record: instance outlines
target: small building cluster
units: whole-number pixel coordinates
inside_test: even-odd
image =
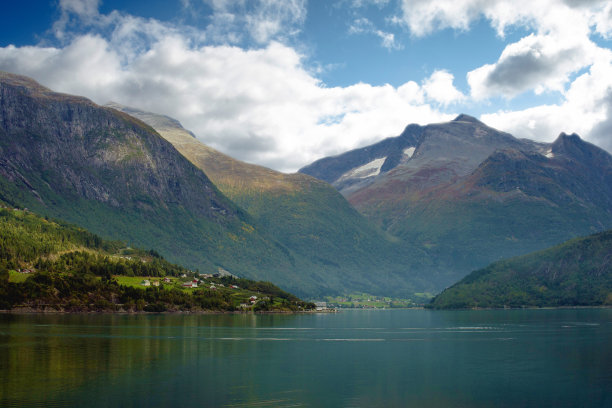
[[[193,280],[186,282],[185,281],[182,285],[183,287],[196,288],[198,287],[199,279],[195,278]]]

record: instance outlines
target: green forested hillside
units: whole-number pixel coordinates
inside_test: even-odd
[[[329,293],[344,294],[363,292],[402,297],[413,297],[415,292],[433,292],[448,280],[444,268],[436,269],[425,251],[416,249],[410,245],[403,245],[371,224],[360,214],[330,184],[303,174],[285,174],[260,166],[236,160],[202,143],[176,121],[168,117],[115,104],[107,105],[136,117],[154,128],[193,164],[202,169],[220,191],[247,212],[260,232],[280,243],[292,261],[290,269],[294,274],[288,287],[297,293],[307,292],[311,296],[322,296]],[[309,288],[314,280],[322,289],[315,293]]]
[[[483,269],[473,272],[456,284],[449,288],[433,299],[430,306],[437,309],[474,308],[529,307],[584,306],[612,305],[612,229],[608,231],[582,238],[575,239],[546,250],[494,263]]]
[[[0,199],[14,207],[26,207],[39,214],[68,221],[109,239],[126,241],[135,246],[154,248],[170,260],[190,268],[213,272],[221,267],[239,276],[260,280],[272,280],[286,288],[293,277],[292,260],[283,246],[272,238],[263,236],[247,214],[221,193],[201,170],[194,166],[149,126],[132,117],[109,108],[103,108],[84,98],[54,92],[25,77],[0,72]],[[306,278],[292,287],[314,292],[319,284]]]
[[[122,242],[109,242],[83,229],[42,218],[28,211],[6,208],[0,208],[0,309],[82,311],[157,311],[174,310],[193,311],[216,310],[236,310],[240,303],[248,302],[250,296],[257,295],[261,300],[251,307],[257,310],[297,310],[310,308],[309,304],[267,282],[257,282],[229,277],[208,279],[202,288],[182,288],[182,283],[199,276],[195,273],[180,266],[169,263],[153,250],[147,251],[126,247]],[[137,276],[148,279],[170,277],[164,284],[149,287],[119,284],[117,278],[122,276]],[[234,290],[230,285],[239,286]]]

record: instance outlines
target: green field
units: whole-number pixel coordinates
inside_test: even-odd
[[[408,308],[419,307],[428,302],[434,296],[428,293],[415,293],[411,299],[386,297],[377,296],[365,293],[356,293],[348,295],[334,297],[330,296],[325,298],[328,304],[328,307],[347,308],[374,308],[378,309],[397,308]]]
[[[142,288],[146,287],[140,283],[144,280],[149,280],[152,286],[154,281],[159,281],[161,286],[171,287],[175,287],[177,282],[178,278],[174,277],[169,277],[172,281],[169,283],[164,283],[163,280],[165,278],[146,276],[133,276],[113,275],[113,279],[114,277],[120,285]]]
[[[27,274],[20,273],[14,270],[10,270],[9,273],[9,282],[16,283],[21,283],[25,281],[25,280],[31,275]]]

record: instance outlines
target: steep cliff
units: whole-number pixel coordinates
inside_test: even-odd
[[[141,247],[154,248],[171,260],[193,268],[209,271],[222,267],[238,275],[271,280],[287,285],[297,286],[304,285],[303,293],[321,286],[305,278],[306,283],[292,273],[293,258],[281,244],[260,234],[251,217],[222,194],[204,174],[150,127],[137,119],[112,109],[98,106],[84,98],[55,93],[24,77],[3,73],[0,77],[0,199],[14,206],[27,207],[41,214],[63,219],[78,224],[106,237],[125,240]]]

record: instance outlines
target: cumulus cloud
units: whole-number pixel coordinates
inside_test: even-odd
[[[588,25],[599,25],[598,31],[602,33],[609,33],[608,22],[604,22],[612,9],[607,0],[540,0],[536,1],[528,0],[439,0],[435,1],[423,0],[401,0],[401,15],[394,21],[406,25],[412,34],[418,37],[425,36],[435,31],[448,28],[458,30],[468,30],[471,24],[481,18],[488,19],[499,35],[503,37],[507,28],[511,26],[521,26],[544,32],[566,26],[565,29],[572,29],[576,24],[580,25],[585,17],[588,21]]]
[[[441,0],[437,1],[421,0],[402,0],[401,5],[402,15],[394,21],[406,24],[414,36],[421,37],[429,34],[434,31],[449,28],[463,30],[467,30],[471,22],[478,17],[486,4],[488,0]]]
[[[432,75],[423,82],[423,89],[428,99],[432,100],[445,106],[450,104],[459,102],[465,100],[465,95],[455,88],[453,84],[454,78],[453,74],[445,70],[436,70]]]
[[[590,41],[580,38],[567,39],[563,41],[556,35],[537,35],[531,34],[517,42],[507,46],[496,63],[482,66],[468,73],[467,76],[472,95],[476,100],[498,95],[512,97],[528,90],[534,90],[536,94],[546,91],[557,91],[563,93],[572,73],[576,72],[592,63],[598,48]]]
[[[466,31],[477,21],[483,19],[489,22],[502,40],[510,28],[517,27],[528,32],[523,38],[507,45],[497,60],[473,69],[467,75],[472,102],[501,96],[509,100],[524,92],[533,92],[537,95],[547,92],[557,92],[562,98],[561,103],[536,106],[518,111],[501,110],[495,113],[482,115],[481,119],[491,125],[521,136],[549,142],[562,131],[577,132],[589,140],[612,151],[612,70],[610,60],[610,50],[599,46],[593,40],[594,34],[609,39],[612,35],[612,3],[605,0],[499,0],[401,0],[401,14],[393,20],[406,26],[414,37],[423,37],[442,29]],[[422,86],[427,95],[427,80]]]
[[[602,49],[588,71],[574,80],[565,94],[564,101],[558,104],[538,106],[518,111],[501,111],[490,114],[482,115],[481,119],[492,126],[505,130],[516,135],[542,141],[550,142],[562,131],[569,133],[576,132],[584,138],[612,152],[612,134],[608,132],[612,125],[612,52]]]
[[[450,119],[453,115],[444,115],[424,102],[424,89],[416,82],[408,82],[399,87],[387,85],[375,86],[361,83],[346,87],[327,87],[305,66],[304,56],[288,45],[273,41],[262,47],[247,49],[232,45],[203,45],[193,41],[191,32],[150,20],[116,14],[109,21],[106,33],[77,35],[63,47],[0,47],[0,69],[31,76],[54,90],[86,96],[101,104],[112,101],[177,118],[205,143],[237,158],[285,171],[292,171],[320,157],[335,154],[397,134],[410,122],[426,123]]]
[[[292,171],[321,157],[335,154],[399,134],[407,123],[423,124],[452,119],[456,115],[442,112],[471,100],[454,86],[454,74],[446,70],[437,70],[422,82],[408,81],[397,87],[389,85],[374,86],[363,83],[342,87],[327,87],[306,64],[306,58],[286,41],[299,29],[305,18],[305,1],[258,0],[252,3],[235,0],[207,0],[213,10],[210,25],[201,30],[113,12],[106,15],[99,14],[97,0],[65,0],[60,3],[61,16],[56,24],[59,46],[0,47],[0,69],[31,76],[54,90],[86,96],[101,104],[110,100],[177,118],[205,143],[239,159],[284,171]],[[593,31],[610,32],[594,9],[604,13],[610,7],[602,1],[578,2],[566,0],[561,9],[550,14],[577,12],[575,22],[568,30],[543,15],[514,10],[528,5],[522,0],[512,2],[471,0],[462,2],[444,0],[433,5],[424,1],[408,1],[424,19],[415,23],[423,33],[443,27],[467,29],[478,15],[484,15],[501,34],[513,23],[534,27],[532,34],[506,47],[498,60],[473,70],[468,76],[472,98],[477,100],[500,95],[511,97],[531,88],[540,92],[554,90],[562,92],[564,102],[517,111],[501,111],[481,116],[485,122],[519,136],[549,141],[561,131],[576,132],[600,145],[610,146],[609,128],[612,121],[612,60],[609,50],[597,47],[588,37]],[[368,20],[354,24],[355,34],[373,34],[385,39]],[[504,7],[511,7],[515,14],[501,15]],[[189,9],[194,1],[183,0],[183,6]],[[548,5],[563,0],[541,0]],[[394,46],[395,38],[389,37],[387,45]],[[583,73],[569,84],[576,72]],[[466,7],[457,10],[455,2]]]
[[[414,36],[424,36],[436,30],[447,28],[466,31],[474,21],[483,18],[488,20],[502,39],[510,26],[519,26],[532,32],[517,42],[507,45],[497,61],[477,68],[468,73],[468,80],[473,98],[482,99],[496,96],[513,97],[530,89],[538,93],[553,91],[563,92],[572,75],[591,64],[598,48],[590,39],[593,29],[603,35],[609,34],[610,28],[605,25],[612,10],[609,2],[594,0],[590,1],[564,0],[541,0],[536,2],[525,0],[442,0],[434,2],[423,0],[404,0],[402,4],[403,13],[400,21],[407,25]]]

